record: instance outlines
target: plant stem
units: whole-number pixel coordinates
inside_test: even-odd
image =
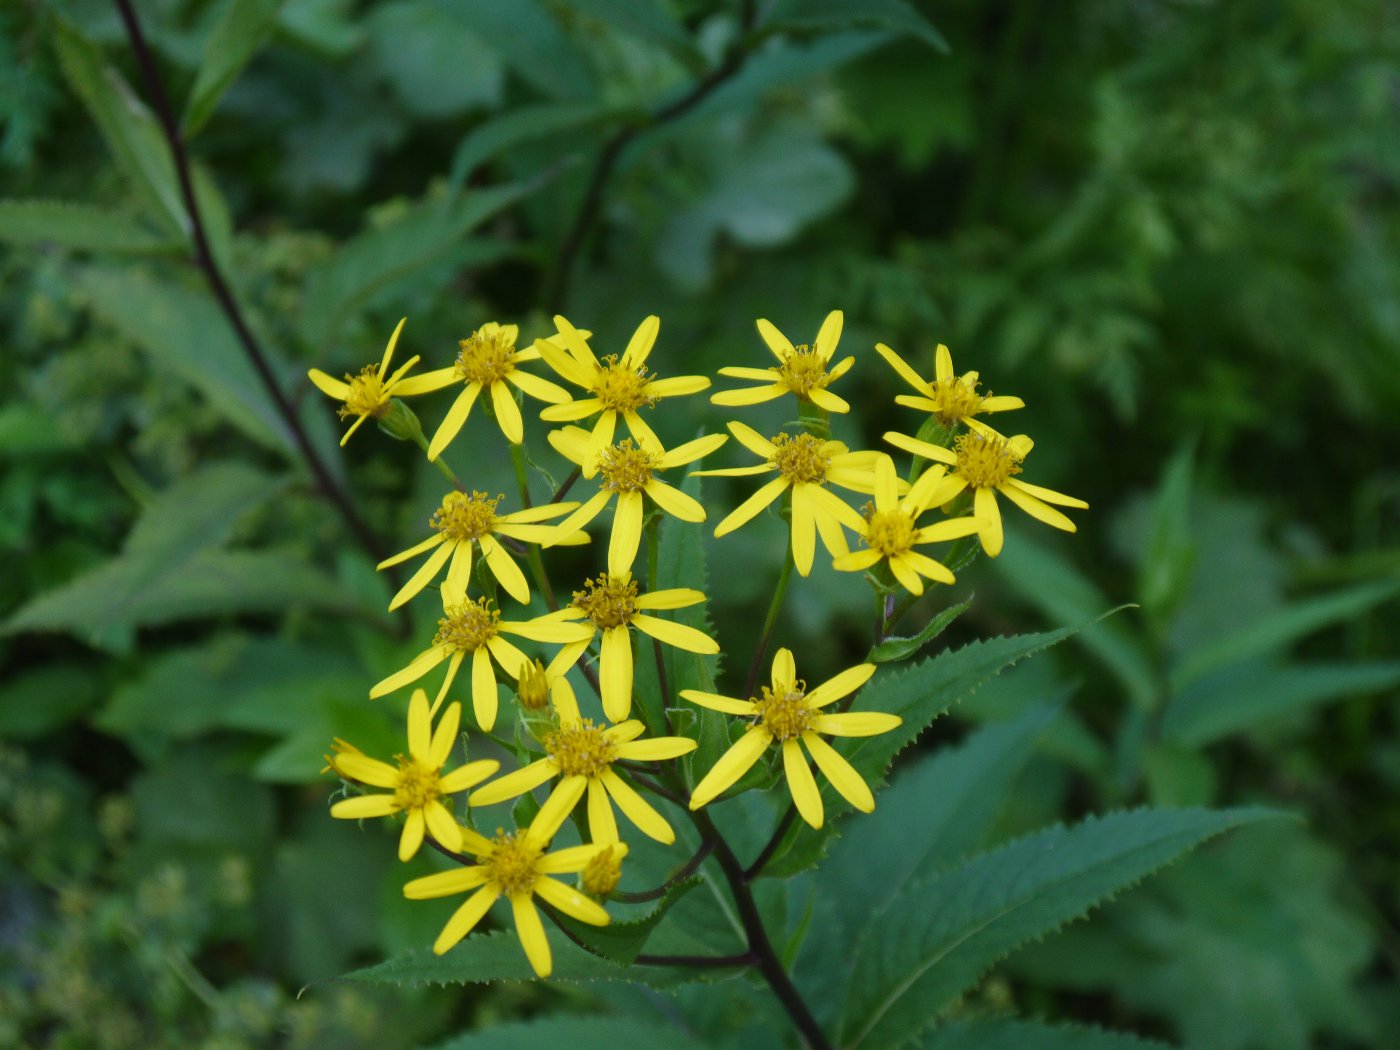
[[[713,843],[707,840],[702,842],[699,848],[686,864],[659,886],[647,891],[629,892],[614,892],[613,898],[625,903],[642,903],[660,898],[675,885],[693,874],[710,854],[713,848]]]
[[[581,467],[575,467],[556,491],[551,499],[551,503],[557,503],[561,501],[581,475]]]
[[[792,551],[789,542],[779,580],[766,615],[760,639],[747,674],[743,696],[747,698],[753,696],[759,673],[772,637],[794,566]]]
[[[775,829],[771,837],[758,856],[744,872],[745,881],[752,881],[758,877],[779,846],[797,815],[796,805],[790,803]]]

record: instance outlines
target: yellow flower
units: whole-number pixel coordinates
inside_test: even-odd
[[[656,472],[697,461],[727,442],[727,435],[707,435],[667,451],[658,444],[654,449],[636,446],[630,437],[595,451],[589,433],[579,427],[571,426],[549,432],[549,442],[561,455],[583,468],[583,477],[601,474],[600,490],[554,529],[554,538],[543,543],[548,547],[578,533],[617,496],[617,502],[608,550],[608,571],[615,576],[629,572],[639,548],[644,517],[644,495],[667,513],[683,521],[698,522],[706,519],[704,507],[690,496],[654,477]]]
[[[973,511],[982,524],[978,531],[982,547],[989,556],[996,557],[1003,547],[1003,525],[994,491],[998,491],[1030,515],[1045,523],[1068,532],[1078,531],[1073,521],[1047,504],[1087,509],[1089,505],[1082,500],[1021,481],[1013,476],[1021,472],[1021,465],[1035,444],[1026,434],[1006,438],[984,426],[957,437],[952,450],[893,432],[884,434],[885,441],[913,454],[952,467],[949,499],[964,488],[972,488],[974,495]]]
[[[421,382],[424,377],[402,378],[421,359],[416,355],[386,379],[387,370],[406,320],[404,317],[392,333],[379,366],[366,365],[358,375],[346,374],[344,381],[337,380],[321,370],[312,368],[307,373],[313,384],[330,397],[345,402],[337,411],[340,418],[358,417],[339,441],[342,448],[367,418],[381,419],[389,410],[391,397],[411,395],[424,392]]]
[[[526,542],[540,542],[557,534],[555,526],[530,524],[566,514],[579,505],[575,502],[537,506],[503,515],[495,513],[501,497],[490,498],[483,492],[452,491],[446,494],[439,508],[429,521],[436,535],[379,563],[377,568],[382,570],[431,551],[431,555],[393,598],[388,610],[395,610],[415,596],[434,579],[451,557],[447,578],[453,586],[465,591],[471,574],[473,544],[478,545],[497,582],[519,603],[529,604],[529,588],[523,573],[503,545],[493,537],[503,536]],[[588,542],[582,533],[555,541],[566,544]]]
[[[538,659],[528,660],[522,664],[517,679],[516,695],[521,707],[528,711],[542,712],[552,700],[557,711],[562,703],[569,709],[577,709],[577,699],[566,676],[568,670],[574,666],[589,644],[586,640],[567,644],[559,650],[548,666]]]
[[[468,600],[464,591],[445,582],[441,590],[444,612],[431,646],[416,657],[404,668],[380,681],[370,691],[370,700],[382,697],[421,678],[444,661],[449,661],[446,675],[433,705],[434,712],[442,702],[466,656],[471,655],[473,709],[478,725],[487,732],[494,726],[498,703],[493,657],[512,678],[517,678],[528,657],[501,635],[510,634],[536,641],[565,644],[590,639],[593,633],[582,625],[566,623],[551,615],[522,622],[501,621],[499,611],[486,599]]]
[[[579,626],[586,630],[590,639],[601,631],[600,684],[604,713],[611,722],[620,722],[627,718],[632,702],[633,656],[629,627],[634,627],[664,643],[697,653],[711,655],[720,651],[717,643],[698,629],[646,614],[650,611],[684,608],[707,600],[701,591],[685,588],[667,589],[640,595],[630,572],[619,575],[602,574],[586,582],[582,590],[574,592],[569,605],[537,621],[587,621]]]
[[[607,355],[600,361],[589,347],[585,335],[561,315],[554,318],[563,346],[551,340],[538,340],[535,344],[547,363],[564,379],[589,391],[594,396],[569,403],[551,406],[541,411],[541,418],[548,421],[577,421],[598,413],[582,463],[584,478],[592,478],[598,454],[613,442],[617,419],[621,416],[639,447],[659,456],[663,451],[660,441],[636,410],[654,405],[658,399],[695,393],[711,385],[705,376],[684,376],[659,379],[645,367],[659,330],[660,319],[652,314],[639,325],[621,356]]]
[[[589,834],[594,843],[620,842],[613,804],[643,833],[665,845],[675,842],[675,833],[667,821],[611,767],[619,760],[648,762],[678,757],[696,749],[696,741],[682,737],[660,737],[639,741],[646,728],[640,720],[630,720],[603,729],[581,715],[571,692],[567,701],[555,697],[558,726],[542,739],[547,756],[478,788],[469,799],[472,806],[489,805],[520,796],[555,777],[561,778],[551,795],[563,793],[579,801],[586,787]]]
[[[874,797],[858,772],[818,734],[833,736],[874,736],[894,729],[903,721],[893,714],[874,712],[824,714],[821,709],[861,688],[874,672],[876,665],[868,663],[849,668],[809,691],[797,676],[792,652],[784,647],[773,658],[770,686],[762,687],[762,696],[744,700],[686,689],[680,693],[688,701],[714,710],[753,718],[751,726],[695,787],[689,805],[692,810],[708,804],[742,777],[774,743],[780,744],[788,786],[799,814],[813,828],[823,825],[823,807],[818,787],[799,744],[799,739],[830,783],[855,808],[867,813],[874,809]]]
[[[488,391],[499,428],[510,443],[519,445],[523,440],[523,421],[511,385],[537,399],[553,403],[568,402],[569,394],[562,387],[518,368],[519,364],[541,358],[536,348],[516,349],[519,327],[489,322],[459,342],[459,353],[453,366],[416,376],[414,393],[434,391],[459,382],[465,384],[429,444],[428,458],[435,461],[464,425],[475,402],[483,390]]]
[[[475,831],[462,828],[462,850],[478,858],[481,863],[416,879],[406,884],[403,892],[408,899],[432,899],[475,890],[450,918],[433,945],[435,954],[445,954],[475,927],[496,900],[503,896],[511,903],[517,933],[530,964],[539,977],[548,977],[552,970],[552,955],[535,901],[536,896],[579,921],[598,926],[608,925],[610,917],[598,903],[552,876],[582,872],[605,850],[621,857],[627,853],[626,844],[591,844],[547,852],[549,843],[574,805],[566,796],[557,793],[549,799],[526,829],[489,839]]]
[[[950,585],[955,582],[954,574],[939,562],[915,550],[916,546],[971,535],[979,531],[981,523],[974,517],[958,517],[922,527],[917,524],[918,518],[929,509],[944,504],[963,487],[946,476],[944,466],[934,466],[923,473],[902,501],[898,494],[898,481],[893,462],[888,455],[881,454],[876,461],[873,506],[867,506],[860,534],[866,549],[837,557],[833,564],[839,571],[863,571],[881,561],[886,561],[895,579],[915,596],[923,593],[922,577]]]
[[[887,345],[878,342],[876,349],[895,371],[918,392],[919,396],[899,395],[894,399],[898,404],[923,410],[932,414],[946,427],[961,422],[975,423],[973,416],[1023,408],[1025,403],[1018,397],[983,395],[978,393],[979,373],[972,370],[959,377],[954,372],[950,351],[946,345],[938,344],[935,354],[935,376],[932,382],[923,379],[916,370]]]
[[[763,386],[717,392],[711,396],[711,403],[727,406],[751,405],[776,399],[789,392],[829,412],[847,413],[850,405],[826,387],[846,373],[854,362],[854,357],[848,356],[833,367],[830,363],[840,337],[843,321],[843,311],[835,310],[827,315],[817,335],[814,346],[795,345],[765,318],[756,321],[758,332],[778,361],[777,367],[764,368],[724,367],[719,370],[721,375],[763,382]]]
[[[364,755],[355,749],[337,745],[338,754],[328,762],[340,776],[375,787],[390,789],[391,794],[370,794],[341,800],[331,807],[331,816],[344,819],[372,818],[406,811],[407,816],[399,844],[399,859],[406,862],[419,851],[426,828],[441,845],[455,852],[460,846],[460,827],[440,799],[478,785],[500,769],[497,760],[472,761],[444,775],[442,770],[458,734],[462,705],[454,702],[448,706],[434,733],[426,693],[418,688],[413,693],[407,718],[408,756],[397,756],[397,767]]]
[[[861,530],[865,521],[857,511],[824,486],[830,483],[867,495],[873,491],[873,466],[880,453],[870,451],[850,452],[842,442],[824,440],[807,433],[777,435],[770,441],[745,424],[733,422],[726,425],[740,443],[767,462],[756,466],[695,471],[696,476],[734,476],[758,474],[776,470],[779,476],[767,482],[717,525],[714,536],[721,537],[743,525],[791,489],[791,543],[795,567],[804,576],[809,575],[813,562],[817,534],[833,557],[844,555],[850,551],[842,525]]]

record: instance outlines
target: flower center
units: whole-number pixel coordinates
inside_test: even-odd
[[[953,470],[973,488],[995,488],[1001,485],[1010,477],[1021,472],[1021,457],[1017,455],[1004,438],[988,437],[976,432],[969,432],[958,437],[954,446],[958,461]]]
[[[772,437],[775,450],[769,461],[782,475],[790,480],[821,484],[825,482],[827,470],[830,466],[831,454],[826,448],[827,442],[805,432],[794,437],[784,432]]]
[[[628,368],[620,363],[617,355],[609,355],[602,360],[602,368],[594,380],[593,391],[605,408],[623,412],[655,404],[656,398],[647,394],[646,387],[655,376],[644,367]]]
[[[934,381],[932,385],[934,394],[932,399],[935,405],[934,413],[945,426],[977,414],[985,398],[976,392],[977,382],[967,382],[963,377],[955,377],[950,379]]]
[[[626,438],[621,441],[602,450],[598,459],[598,469],[602,477],[602,489],[620,492],[642,491],[650,483],[654,471],[659,465],[659,459],[651,453],[636,446],[631,438]]]
[[[588,863],[581,874],[581,881],[584,891],[595,897],[607,897],[615,890],[620,878],[621,859],[615,856],[616,850],[610,845],[596,854]]]
[[[369,415],[378,418],[383,416],[389,408],[389,398],[384,384],[378,375],[378,365],[366,365],[357,376],[345,375],[349,385],[349,390],[345,400],[345,404],[338,409],[339,418],[357,417]]]
[[[457,652],[473,652],[485,645],[498,634],[499,610],[490,607],[488,599],[482,598],[445,608],[445,617],[439,619],[437,632],[433,644],[445,646]]]
[[[459,341],[459,353],[455,363],[457,374],[466,382],[488,386],[501,380],[515,368],[514,361],[515,347],[514,336],[497,324],[489,323],[476,330],[469,338]]]
[[[549,695],[548,681],[544,665],[538,658],[522,664],[517,686],[517,697],[522,707],[528,710],[536,711],[545,709]]]
[[[777,740],[784,741],[799,737],[809,726],[818,713],[810,708],[805,699],[805,683],[799,680],[777,691],[764,685],[761,698],[754,698],[759,705],[758,718]]]
[[[598,629],[606,629],[618,627],[628,623],[637,610],[636,602],[638,591],[637,583],[629,577],[620,577],[601,574],[597,577],[586,581],[583,590],[573,592],[572,605],[581,610]]]
[[[404,809],[420,808],[441,797],[438,771],[424,765],[411,757],[399,756],[398,782],[395,789],[394,797],[399,806]]]
[[[794,347],[794,353],[786,355],[778,370],[783,382],[790,391],[804,398],[812,389],[824,389],[831,380],[826,373],[826,362],[806,344],[799,344]]]
[[[488,857],[483,858],[483,865],[487,870],[488,882],[494,885],[504,896],[511,897],[532,892],[540,876],[538,866],[542,850],[521,831],[508,834],[498,833],[493,842],[493,849]]]
[[[877,550],[887,558],[907,552],[914,546],[915,527],[912,518],[900,509],[881,511],[872,509],[867,514],[867,528],[866,543],[869,548]]]
[[[563,776],[576,776],[595,777],[610,766],[616,757],[616,744],[605,735],[604,730],[594,725],[591,720],[585,719],[581,722],[564,726],[548,734],[543,741],[545,749],[558,765]]]
[[[452,491],[445,496],[439,509],[435,511],[430,521],[431,526],[456,541],[473,541],[491,532],[496,520],[495,513],[496,506],[503,497],[488,498],[484,492],[474,491],[469,495],[459,491]]]

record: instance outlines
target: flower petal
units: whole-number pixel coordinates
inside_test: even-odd
[[[626,410],[623,414],[623,418],[638,446],[651,453],[658,456],[664,456],[665,452],[664,447],[652,429],[635,410]]]
[[[979,530],[979,537],[984,550],[990,557],[997,557],[1002,550],[1004,539],[1001,515],[993,490],[988,488],[978,488],[974,494],[974,512],[982,524]]]
[[[545,877],[538,880],[535,889],[536,895],[573,918],[591,925],[602,926],[610,923],[610,916],[600,905],[577,890],[555,879]]]
[[[947,346],[939,343],[935,351],[935,377],[938,382],[946,382],[954,378],[954,370],[950,352]]]
[[[742,407],[774,400],[786,394],[788,390],[785,384],[777,383],[764,386],[716,392],[709,397],[712,404],[728,407]]]
[[[797,481],[792,485],[791,530],[791,549],[795,568],[804,577],[809,575],[813,564],[815,549],[815,521],[816,507],[812,492],[814,486],[807,482]]]
[[[512,370],[506,374],[505,379],[529,396],[551,404],[561,404],[570,402],[570,395],[567,390],[551,382],[533,374],[516,369]]]
[[[499,699],[494,669],[487,646],[481,646],[472,655],[472,691],[473,709],[476,720],[481,729],[489,732],[493,727],[496,719]]]
[[[794,346],[773,324],[766,319],[761,318],[756,320],[756,327],[760,336],[781,365],[786,362],[786,358],[796,353]]]
[[[1089,504],[1082,500],[1045,488],[1025,482],[1017,478],[1009,478],[1005,484],[1005,488],[1015,488],[1046,503],[1081,509],[1089,509]]]
[[[471,382],[454,401],[447,414],[435,433],[429,445],[428,458],[435,461],[458,434],[468,418],[471,409],[481,390],[480,383]]]
[[[602,638],[600,660],[600,684],[604,713],[611,722],[623,721],[630,710],[632,699],[633,669],[633,658],[630,631],[624,626],[604,630]]]
[[[619,363],[625,368],[634,369],[644,364],[653,348],[659,332],[660,320],[657,315],[648,315],[638,326],[631,337]]]
[[[553,758],[542,758],[480,787],[469,796],[468,803],[473,807],[491,805],[525,794],[559,774],[560,770]]]
[[[811,827],[818,828],[822,826],[824,814],[820,791],[811,772],[807,758],[796,738],[783,741],[782,748],[784,768],[789,789],[799,814]]]
[[[619,758],[632,761],[655,761],[675,758],[695,750],[698,746],[696,741],[689,738],[672,736],[629,741],[621,744],[617,751]]]
[[[417,655],[406,667],[383,679],[370,690],[369,699],[375,699],[387,695],[412,682],[421,678],[449,656],[449,651],[442,646],[435,646]]]
[[[461,717],[461,703],[454,702],[448,706],[432,736],[428,752],[423,759],[430,768],[440,770],[446,761],[457,738]],[[426,693],[421,690],[416,690],[413,697],[415,704],[421,695],[425,711],[427,706]]]
[[[592,521],[605,507],[614,494],[611,490],[601,489],[556,527],[554,538],[547,540],[542,546],[549,547],[558,543],[564,538],[578,532]]]
[[[852,693],[865,684],[875,672],[876,665],[872,663],[863,663],[846,669],[807,692],[806,700],[809,707],[815,709],[823,707]]]
[[[788,479],[780,476],[769,481],[750,496],[716,526],[714,536],[720,537],[745,524],[776,499],[789,485]]]
[[[397,609],[419,593],[433,580],[456,548],[460,546],[459,542],[442,542],[433,553],[419,568],[397,593],[392,600],[389,607],[390,612]]]
[[[680,520],[690,522],[703,522],[707,514],[702,504],[687,494],[654,478],[645,486],[645,491],[662,510]]]
[[[824,740],[813,732],[803,733],[802,740],[819,768],[836,790],[858,811],[869,813],[876,807],[871,789],[850,763]]]
[[[653,840],[669,845],[675,841],[675,832],[665,818],[614,771],[609,768],[600,773],[601,782],[621,810],[636,827]]]
[[[587,795],[587,808],[590,839],[596,843],[611,843],[620,841],[616,820],[606,791],[600,779],[591,776],[588,780]]]
[[[636,600],[636,608],[646,610],[676,609],[695,605],[707,601],[704,592],[690,588],[669,588],[640,594]]]
[[[826,389],[820,388],[813,388],[807,392],[807,399],[820,408],[832,413],[849,413],[850,405],[845,400]]]
[[[407,899],[419,900],[439,898],[469,891],[485,884],[490,876],[486,866],[475,865],[462,868],[458,868],[411,880],[404,887],[404,894]]]
[[[614,576],[623,576],[630,571],[638,553],[641,541],[644,515],[644,503],[642,493],[638,491],[619,492],[608,548],[608,573]]]
[[[708,376],[690,375],[665,378],[651,381],[643,389],[643,394],[650,398],[661,398],[690,395],[706,389],[712,384]],[[766,375],[762,379],[772,378]]]
[[[641,613],[635,613],[630,622],[636,627],[650,636],[670,645],[692,652],[708,655],[718,653],[719,649],[718,643],[709,636],[695,628]]]
[[[697,461],[721,447],[728,441],[728,434],[708,434],[679,445],[664,454],[661,459],[661,468],[668,469]]]
[[[422,808],[410,808],[407,813],[398,848],[398,859],[403,863],[414,857],[421,847],[425,832],[425,817]],[[450,841],[455,845],[457,838],[455,832]]]
[[[520,444],[523,440],[523,422],[520,410],[508,386],[503,382],[498,380],[489,387],[496,420],[503,434],[511,444]]]
[[[429,833],[435,841],[447,849],[455,851],[460,847],[461,836],[458,825],[449,810],[439,801],[435,799],[428,802],[422,811]]]
[[[427,760],[431,751],[432,735],[431,720],[426,692],[420,688],[414,690],[411,697],[407,719],[407,735],[409,751],[413,758],[423,762]]]
[[[833,310],[825,318],[815,338],[814,351],[823,361],[830,361],[841,336],[844,316],[842,310]]]
[[[774,656],[771,666],[770,683],[773,690],[778,691],[785,691],[792,688],[796,681],[796,672],[794,655],[791,650],[785,647],[781,647]]]
[[[895,715],[882,712],[848,712],[838,714],[820,715],[811,722],[811,730],[833,736],[852,737],[874,736],[890,731],[902,723],[902,719]]]
[[[557,784],[528,827],[527,833],[536,843],[545,844],[552,839],[564,821],[573,810],[586,789],[587,779],[581,776],[566,776]]]
[[[343,799],[335,803],[330,810],[330,816],[340,819],[365,819],[382,817],[398,812],[400,808],[393,794],[370,794]]]
[[[342,401],[346,401],[350,393],[350,385],[344,381],[335,379],[320,369],[312,368],[307,373],[308,377],[317,388],[330,397]]]
[[[934,392],[929,383],[920,376],[916,370],[886,344],[877,342],[875,349],[880,355],[901,378],[912,387],[927,396],[932,397]]]
[[[895,432],[884,432],[883,439],[889,444],[920,457],[953,466],[957,464],[957,455],[951,450]]]
[[[401,563],[424,553],[443,542],[446,538],[445,534],[438,532],[424,541],[377,564],[376,570],[381,570]]]
[[[509,897],[512,908],[517,933],[527,958],[538,977],[546,978],[552,973],[552,954],[538,910],[533,901],[532,893],[526,892]]]
[[[500,763],[495,760],[477,760],[466,764],[442,776],[439,782],[440,791],[444,794],[454,794],[473,787],[492,776],[500,769]]]
[[[773,740],[771,732],[759,725],[748,729],[728,750],[694,788],[688,807],[693,810],[707,804],[730,787],[746,773],[760,757]]]
[[[495,579],[512,598],[523,605],[528,604],[530,599],[528,584],[523,573],[515,561],[501,544],[488,535],[483,535],[480,540],[483,555]]]
[[[744,716],[753,716],[757,710],[754,702],[691,689],[684,689],[679,693],[683,698],[700,706],[727,713]]]

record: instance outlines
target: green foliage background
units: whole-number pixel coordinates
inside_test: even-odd
[[[1025,397],[1014,424],[1038,439],[1035,480],[1089,499],[1076,538],[1019,529],[995,563],[977,563],[941,601],[977,599],[936,645],[1083,622],[1124,601],[1140,604],[991,681],[924,736],[897,813],[947,830],[942,854],[888,862],[938,867],[1051,823],[1129,805],[1272,805],[1301,818],[1238,831],[1005,963],[951,1005],[926,1047],[1003,1046],[959,1026],[1004,1011],[1208,1047],[1383,1046],[1400,1021],[1400,720],[1400,527],[1400,14],[1380,0],[1113,3],[602,0],[158,0],[137,6],[191,152],[213,252],[316,446],[389,550],[414,540],[440,491],[422,458],[368,428],[339,456],[332,411],[302,377],[310,365],[338,374],[376,358],[398,317],[410,316],[403,345],[438,368],[476,325],[496,318],[544,335],[551,300],[608,343],[659,312],[658,368],[696,373],[761,358],[754,317],[800,334],[840,307],[858,364],[841,389],[856,408],[841,437],[875,448],[899,382],[869,349],[882,339],[927,369],[937,341],[998,391]],[[0,661],[0,1045],[72,1047],[520,1047],[629,1037],[599,1021],[528,1020],[550,1011],[630,1014],[639,1042],[680,1016],[698,1045],[771,1036],[737,980],[658,994],[616,983],[397,988],[317,982],[432,940],[441,916],[403,901],[386,830],[330,822],[320,756],[334,735],[392,754],[399,714],[364,702],[366,686],[418,648],[383,612],[389,590],[313,480],[191,256],[173,168],[116,9],[98,0],[68,0],[0,9],[0,381]],[[853,578],[818,568],[786,611],[779,637],[828,672],[859,658],[868,644],[867,601]],[[721,643],[745,662],[780,560],[773,531],[731,536],[710,609]],[[789,889],[790,926],[799,926],[803,880],[834,878],[859,899],[880,873],[856,862],[899,835],[876,822]],[[478,415],[458,444],[480,441],[472,485],[509,490],[506,454]],[[571,268],[560,267],[600,154],[617,159]],[[667,439],[718,419],[694,398],[661,425]],[[719,69],[723,82],[678,114],[667,109]],[[1042,1038],[1005,1021],[994,1035],[1014,1047]],[[821,988],[823,960],[797,957],[798,974]],[[454,1034],[501,1020],[517,1025],[491,1037]]]

